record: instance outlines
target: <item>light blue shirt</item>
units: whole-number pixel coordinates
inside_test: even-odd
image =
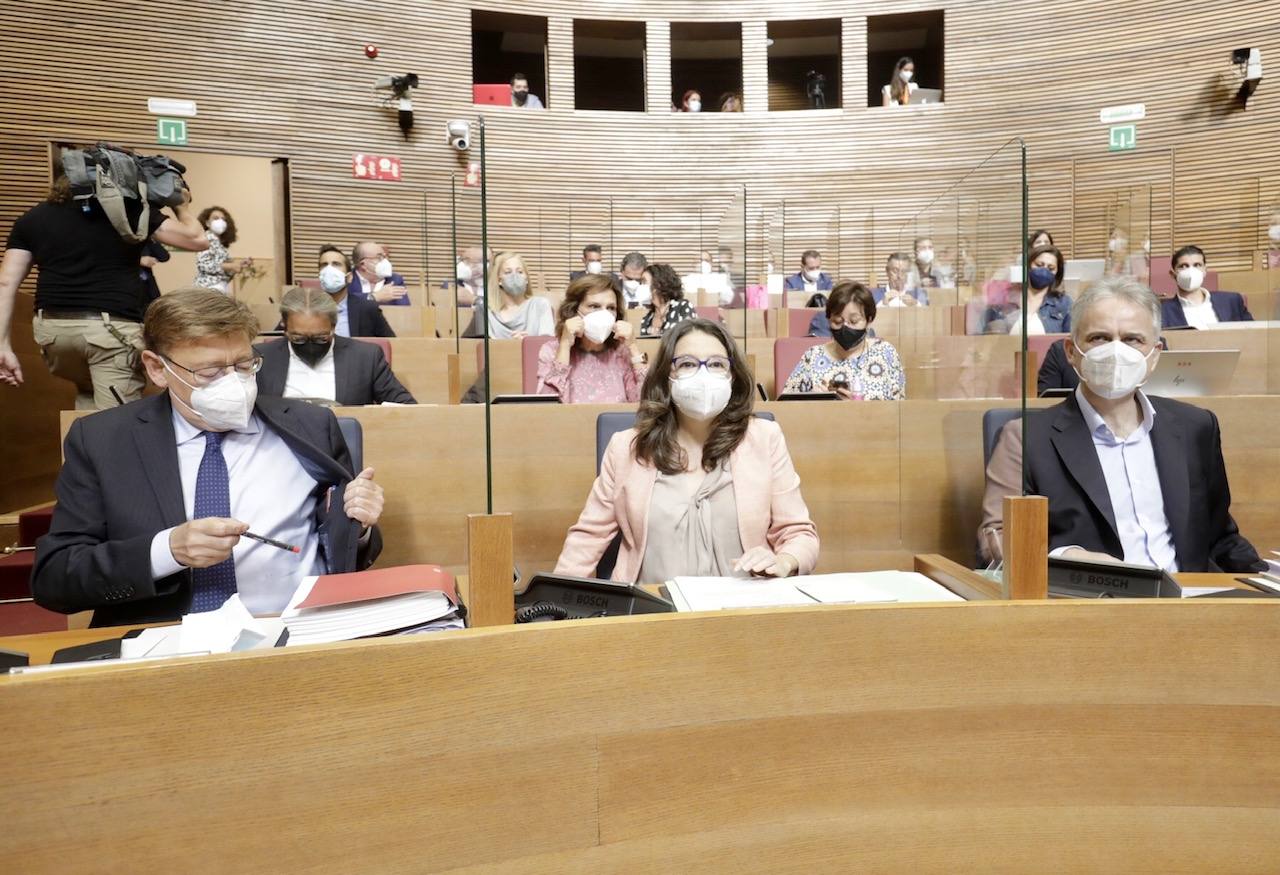
[[[315,524],[316,480],[307,473],[283,439],[254,415],[243,430],[227,432],[221,446],[229,474],[231,517],[248,524],[251,532],[302,548],[297,554],[242,537],[233,550],[239,596],[247,609],[256,616],[282,612],[302,577],[327,573]],[[206,444],[204,433],[187,421],[175,408],[172,415],[177,447],[185,512],[189,521],[194,513],[196,477]],[[151,570],[155,580],[185,569],[173,556],[168,543],[173,528],[157,533],[151,545]]]
[[[338,311],[338,317],[334,332],[339,336],[346,337],[350,337],[350,331],[348,313],[348,305],[349,295],[345,295],[340,302],[337,303]]]
[[[1150,402],[1142,392],[1135,393],[1142,410],[1142,424],[1125,439],[1118,438],[1088,401],[1081,389],[1077,388],[1076,395],[1083,417],[1090,431],[1106,483],[1126,563],[1153,566],[1172,572],[1179,571],[1171,531],[1164,507],[1162,491],[1150,436],[1156,413]]]

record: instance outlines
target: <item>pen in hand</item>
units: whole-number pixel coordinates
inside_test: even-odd
[[[291,553],[300,553],[301,547],[292,545],[263,536],[252,532],[247,531],[242,533],[241,537],[246,537]]]

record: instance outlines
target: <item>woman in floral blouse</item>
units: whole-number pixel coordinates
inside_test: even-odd
[[[644,281],[649,283],[651,291],[651,301],[648,311],[641,321],[640,332],[642,336],[662,335],[675,325],[696,317],[696,313],[688,300],[684,299],[681,278],[669,264],[656,263],[651,265],[646,269]]]
[[[237,228],[229,212],[222,207],[214,206],[205,209],[198,216],[198,220],[206,230],[206,238],[209,243],[208,248],[197,255],[197,272],[194,285],[219,291],[228,295],[233,275],[251,265],[252,259],[231,260],[228,248],[237,240]]]
[[[637,403],[647,372],[644,353],[634,348],[634,328],[619,315],[623,312],[622,288],[618,278],[603,274],[586,274],[570,283],[558,313],[555,339],[548,340],[539,351],[537,394],[556,394],[562,403]]]
[[[833,391],[841,398],[855,400],[900,400],[905,398],[905,375],[898,354],[891,344],[881,339],[867,336],[867,329],[875,319],[876,306],[872,293],[861,283],[842,281],[829,294],[826,312],[832,331],[832,340],[807,350],[786,382],[782,392],[797,393]]]

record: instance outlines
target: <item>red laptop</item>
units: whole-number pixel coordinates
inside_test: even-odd
[[[473,89],[473,104],[480,105],[512,106],[511,88],[510,84],[474,84]]]

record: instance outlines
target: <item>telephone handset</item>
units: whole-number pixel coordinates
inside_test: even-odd
[[[534,577],[523,591],[516,593],[515,623],[538,622],[582,618],[670,612],[676,610],[672,603],[632,584],[622,582],[542,574]]]

